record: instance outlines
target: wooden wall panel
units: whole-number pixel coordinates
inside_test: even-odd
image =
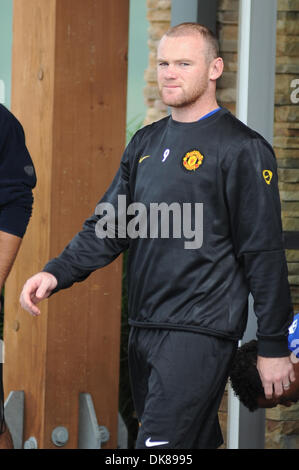
[[[43,304],[41,317],[33,318],[19,308],[18,301],[19,293],[26,278],[41,269],[48,259],[58,255],[66,244],[81,227],[84,220],[90,215],[115,174],[125,143],[128,22],[128,0],[43,0],[15,0],[14,10],[13,83],[12,109],[21,121],[25,129],[28,146],[36,167],[38,179],[33,216],[16,264],[7,284],[5,322],[6,363],[5,368],[5,390],[25,389],[26,402],[25,439],[34,434],[42,448],[52,448],[51,435],[55,426],[67,426],[71,438],[65,447],[76,448],[78,436],[78,392],[92,393],[99,423],[107,426],[112,436],[106,447],[115,448],[117,444],[117,430],[121,285],[121,259],[94,273],[85,281],[55,295]]]

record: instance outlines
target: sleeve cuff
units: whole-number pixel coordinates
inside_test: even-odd
[[[69,287],[70,285],[63,276],[61,268],[57,266],[54,260],[51,260],[46,264],[42,270],[43,272],[47,272],[53,275],[57,280],[57,285],[55,289],[51,292],[51,296],[52,295],[62,289]]]
[[[5,210],[1,211],[0,216],[0,230],[22,238],[25,234],[31,215],[31,210],[26,210],[25,208],[16,206],[10,209]]]
[[[290,352],[288,348],[288,340],[287,335],[286,337],[274,338],[258,338],[258,348],[257,355],[264,357],[285,357],[290,355]]]

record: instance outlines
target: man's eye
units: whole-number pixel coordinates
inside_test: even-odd
[[[184,66],[188,66],[191,64],[184,62],[183,62],[179,65]]]
[[[168,64],[169,63],[163,62],[159,62],[159,66],[167,66]]]

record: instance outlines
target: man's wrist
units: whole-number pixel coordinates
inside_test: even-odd
[[[51,292],[50,296],[52,295],[60,290],[60,280],[59,273],[54,270],[47,270],[47,265],[42,269],[41,273],[42,272],[49,274],[54,277],[57,283],[55,287]]]

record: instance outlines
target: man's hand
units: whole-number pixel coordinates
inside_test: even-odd
[[[20,302],[21,306],[31,314],[35,317],[41,313],[39,309],[36,305],[42,300],[46,298],[50,295],[52,291],[57,285],[57,280],[54,275],[46,272],[40,272],[35,275],[27,280],[24,286],[20,296]]]
[[[268,399],[272,398],[273,391],[276,396],[279,396],[283,394],[283,391],[289,388],[291,382],[295,381],[295,374],[292,363],[289,357],[283,357],[271,358],[258,356],[257,361],[257,367],[264,389],[265,397]]]

